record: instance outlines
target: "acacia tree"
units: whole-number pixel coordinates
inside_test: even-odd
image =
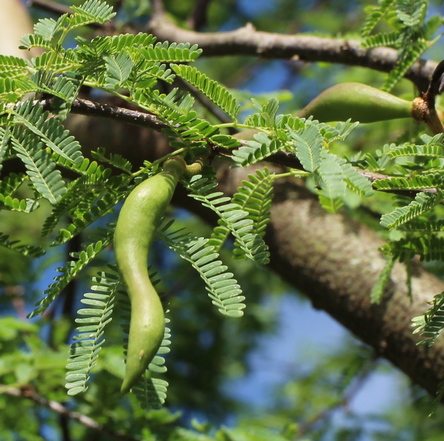
[[[315,307],[323,309],[431,394],[436,395],[444,373],[442,344],[436,338],[441,330],[442,281],[431,273],[441,270],[441,165],[443,153],[442,127],[434,103],[441,90],[441,67],[434,61],[423,61],[420,56],[437,41],[436,33],[443,20],[426,14],[430,2],[381,2],[362,17],[360,39],[278,34],[258,31],[250,23],[230,32],[206,32],[210,2],[197,2],[186,23],[175,6],[152,0],[147,21],[140,29],[133,23],[118,31],[113,11],[102,1],[89,1],[65,14],[64,6],[34,1],[58,16],[51,20],[42,20],[21,42],[27,50],[37,48],[43,52],[31,63],[16,57],[2,57],[2,209],[33,215],[41,212],[42,200],[52,207],[42,225],[42,234],[49,238],[38,246],[14,242],[17,237],[0,236],[4,247],[36,258],[51,247],[69,244],[74,252],[30,315],[42,315],[79,274],[106,253],[113,241],[114,224],[107,224],[84,236],[81,248],[76,241],[81,233],[116,207],[140,181],[158,174],[167,158],[181,154],[189,166],[177,189],[172,203],[199,215],[215,228],[206,235],[198,231],[180,232],[166,224],[159,225],[158,237],[197,271],[206,284],[211,301],[198,306],[206,311],[212,301],[223,315],[241,317],[245,302],[235,277],[218,256],[228,240],[237,259],[248,259],[258,265],[267,264],[290,284],[310,298]],[[192,64],[198,59],[217,56],[249,57],[294,60],[300,63],[327,62],[388,72],[380,90],[350,83],[331,89],[328,101],[322,94],[302,112],[281,115],[275,98],[257,101],[247,117],[239,117],[243,96],[225,88],[221,78],[212,79]],[[102,345],[104,329],[112,337],[108,322],[118,298],[128,307],[116,267],[102,268],[94,275],[83,301],[76,340],[71,346],[67,384],[70,395],[85,392]],[[156,375],[164,370],[162,357],[155,359],[141,384],[134,389],[142,403],[156,406],[165,400],[165,382]],[[354,152],[355,133],[360,130],[387,132],[378,120],[407,117],[390,127],[402,132],[377,145],[362,145],[362,152]],[[68,33],[94,24],[96,38],[77,36],[74,48],[63,48]],[[33,391],[9,388],[9,394],[27,394],[40,399]],[[123,361],[107,373],[122,378]],[[99,388],[107,378],[105,373],[94,377]],[[23,104],[14,104],[30,93],[37,95]],[[434,261],[433,267],[424,268],[420,261]],[[386,94],[395,89],[405,100]],[[94,100],[92,90],[105,92]],[[175,23],[166,12],[177,12]],[[10,378],[17,382],[17,372],[10,372]],[[415,322],[418,333],[413,333],[412,318]]]

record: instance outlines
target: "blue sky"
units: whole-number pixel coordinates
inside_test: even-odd
[[[249,356],[249,365],[252,371],[247,376],[232,382],[227,386],[227,390],[243,402],[255,406],[258,412],[267,408],[270,404],[270,398],[275,388],[288,380],[288,371],[307,367],[307,363],[316,363],[317,357],[306,357],[312,352],[309,348],[316,348],[316,354],[321,355],[323,350],[328,353],[340,348],[346,337],[350,336],[350,332],[324,312],[313,308],[308,301],[303,301],[293,293],[287,293],[282,298],[279,310],[280,321],[277,331],[274,335],[262,338],[257,349]],[[396,402],[397,392],[404,382],[401,374],[394,369],[384,369],[384,373],[379,369],[369,376],[350,404],[350,410],[362,415],[377,413],[392,406]],[[286,366],[282,370],[279,366]],[[385,363],[386,368],[390,365]]]

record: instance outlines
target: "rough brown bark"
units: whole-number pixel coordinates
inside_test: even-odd
[[[271,211],[271,220],[266,239],[271,251],[271,268],[296,289],[304,293],[316,308],[324,310],[356,335],[359,339],[373,347],[376,353],[390,361],[419,385],[432,394],[436,393],[438,384],[444,374],[444,343],[440,338],[431,349],[424,345],[417,346],[418,336],[412,334],[411,318],[424,313],[434,295],[444,290],[444,283],[424,270],[419,263],[415,264],[412,283],[413,299],[408,299],[405,267],[400,264],[395,265],[383,302],[379,305],[371,304],[370,293],[385,263],[384,256],[377,250],[383,243],[376,233],[357,221],[352,220],[344,214],[329,214],[320,207],[314,195],[291,179],[276,182],[274,202]],[[230,196],[251,171],[239,168],[225,169],[219,173],[221,190]],[[215,222],[211,214],[192,204],[184,204],[211,222]]]
[[[272,225],[269,242],[273,256],[272,267],[285,279],[306,293],[315,307],[323,309],[354,333],[360,339],[373,347],[378,354],[388,359],[417,383],[434,395],[444,372],[444,347],[436,344],[431,352],[425,345],[417,346],[418,338],[412,334],[411,318],[424,313],[432,296],[444,289],[444,284],[419,268],[412,280],[414,293],[413,302],[407,297],[406,272],[402,265],[395,266],[384,300],[381,305],[371,305],[370,293],[386,260],[377,249],[383,243],[373,231],[341,214],[329,215],[323,212],[315,200],[304,195],[304,191],[290,184],[279,184],[278,203],[273,206]]]
[[[398,52],[394,49],[382,47],[369,50],[362,47],[359,41],[336,38],[329,38],[304,35],[289,35],[265,32],[256,30],[253,25],[247,24],[243,27],[233,31],[225,32],[198,32],[181,28],[173,23],[164,13],[158,13],[152,18],[147,27],[147,32],[151,33],[162,41],[179,42],[197,44],[203,51],[204,56],[254,56],[273,59],[287,59],[306,62],[329,62],[337,64],[349,65],[366,67],[384,72],[388,72],[394,68],[398,58]],[[427,89],[429,79],[436,67],[437,63],[433,61],[420,60],[404,75],[409,79],[423,92]]]

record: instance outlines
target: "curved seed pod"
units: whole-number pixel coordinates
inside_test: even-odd
[[[401,118],[407,118],[412,117],[412,102],[408,101],[367,85],[358,83],[343,83],[331,87],[323,92],[298,113],[298,117],[308,118],[310,116],[321,122],[353,120],[365,123]]]
[[[121,393],[127,393],[145,371],[158,350],[164,336],[165,320],[163,307],[156,291],[149,278],[147,267],[148,254],[152,244],[155,231],[164,213],[170,202],[180,176],[185,171],[186,165],[182,158],[175,157],[165,162],[163,171],[139,184],[128,196],[119,214],[114,237],[115,256],[119,271],[126,287],[131,304],[131,315],[125,377],[121,389]]]

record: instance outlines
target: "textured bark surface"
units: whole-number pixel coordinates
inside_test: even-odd
[[[325,311],[355,334],[362,341],[372,346],[377,354],[389,360],[413,380],[432,394],[436,393],[438,384],[444,374],[444,344],[440,338],[431,349],[424,345],[417,346],[418,337],[412,334],[411,318],[424,313],[434,295],[444,290],[444,283],[421,268],[418,263],[414,269],[412,302],[407,295],[405,266],[396,264],[381,305],[370,304],[370,293],[386,260],[377,249],[384,243],[374,231],[342,214],[329,214],[320,207],[316,199],[309,191],[292,180],[277,181],[274,201],[271,211],[271,222],[266,239],[271,251],[271,266],[275,272],[310,299],[314,307]],[[236,168],[219,173],[221,190],[230,195],[251,171]],[[210,214],[189,204],[184,204],[211,222],[215,222]]]
[[[226,32],[198,32],[185,29],[175,25],[167,15],[162,10],[150,20],[146,31],[153,34],[161,41],[171,41],[196,44],[204,51],[205,56],[247,55],[275,59],[287,59],[305,62],[327,62],[366,67],[385,72],[392,71],[398,59],[398,53],[395,49],[384,47],[373,48],[369,50],[363,48],[359,41],[336,38],[327,38],[308,35],[293,35],[264,32],[256,29],[249,23],[237,30]],[[404,76],[409,79],[421,90],[425,91],[428,85],[428,80],[437,64],[433,61],[419,60]]]

